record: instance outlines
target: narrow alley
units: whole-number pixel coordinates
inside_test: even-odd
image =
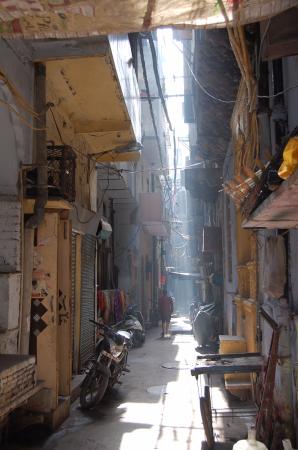
[[[0,445],[7,450],[213,450],[236,450],[251,443],[265,450],[298,449],[298,21],[298,0],[0,0]]]
[[[195,351],[196,343],[189,331],[189,324],[183,319],[172,319],[173,334],[170,338],[160,339],[160,329],[155,328],[149,332],[144,347],[132,350],[129,355],[129,366],[130,372],[123,377],[121,385],[105,396],[104,400],[92,410],[87,412],[81,410],[78,400],[73,403],[70,416],[56,432],[46,436],[36,427],[18,435],[16,440],[3,447],[3,450],[69,450],[77,449],[92,450],[129,450],[133,449],[152,450],[193,450],[204,449],[205,437],[200,415],[198,391],[199,387],[194,377],[190,376],[190,369],[194,366],[197,355]],[[230,450],[237,437],[245,437],[249,421],[245,416],[240,419],[236,417],[229,417],[224,426],[220,418],[214,421],[216,441],[215,449]],[[222,386],[214,387],[212,396],[218,410],[227,406]]]
[[[42,443],[30,441],[30,449],[61,450],[81,449],[90,450],[129,450],[134,449],[151,450],[155,449],[188,450],[198,449],[203,438],[203,434],[199,412],[195,379],[190,376],[190,369],[194,363],[195,355],[194,349],[195,343],[192,335],[178,334],[169,339],[160,339],[160,329],[154,329],[149,333],[144,347],[132,350],[128,360],[130,372],[122,378],[122,385],[118,387],[109,395],[93,410],[86,413],[81,411],[78,400],[73,405],[70,417],[65,421],[61,428]],[[26,450],[26,437],[21,436],[22,443],[8,446],[9,450]]]

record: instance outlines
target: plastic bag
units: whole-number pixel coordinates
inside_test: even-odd
[[[292,137],[288,142],[283,152],[283,162],[280,167],[278,171],[279,178],[286,179],[294,172],[298,166],[298,137]]]

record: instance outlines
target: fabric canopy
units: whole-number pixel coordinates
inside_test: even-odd
[[[174,26],[182,28],[193,27],[211,28],[225,26],[225,21],[220,8],[218,0],[80,0],[0,0],[0,35],[7,37],[15,37],[19,36],[31,38],[62,37],[71,37],[101,34],[113,34],[144,31],[163,26]],[[277,14],[287,9],[298,5],[298,0],[223,0],[230,21],[245,24],[261,20]]]

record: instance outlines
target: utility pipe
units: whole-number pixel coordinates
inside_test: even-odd
[[[26,228],[37,228],[42,223],[45,212],[45,206],[48,200],[48,169],[47,156],[46,133],[46,68],[44,64],[40,63],[35,63],[35,84],[34,88],[35,106],[35,110],[38,115],[35,121],[36,129],[34,138],[35,154],[35,161],[37,168],[37,192],[34,207],[34,214],[29,218],[25,224]]]

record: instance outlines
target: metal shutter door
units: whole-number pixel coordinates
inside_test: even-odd
[[[81,314],[80,327],[81,331],[80,336],[80,368],[82,369],[87,361],[92,355],[94,351],[95,341],[95,329],[93,324],[88,321],[95,318],[95,266],[96,244],[96,238],[90,235],[86,235],[82,237],[81,262]]]
[[[77,234],[73,232],[72,235],[72,248],[71,271],[71,322],[72,344],[72,354],[73,372],[75,372],[74,361],[75,360],[74,355],[74,351],[75,327],[76,307],[75,309],[76,301],[76,249],[77,245],[76,244],[76,238]]]

